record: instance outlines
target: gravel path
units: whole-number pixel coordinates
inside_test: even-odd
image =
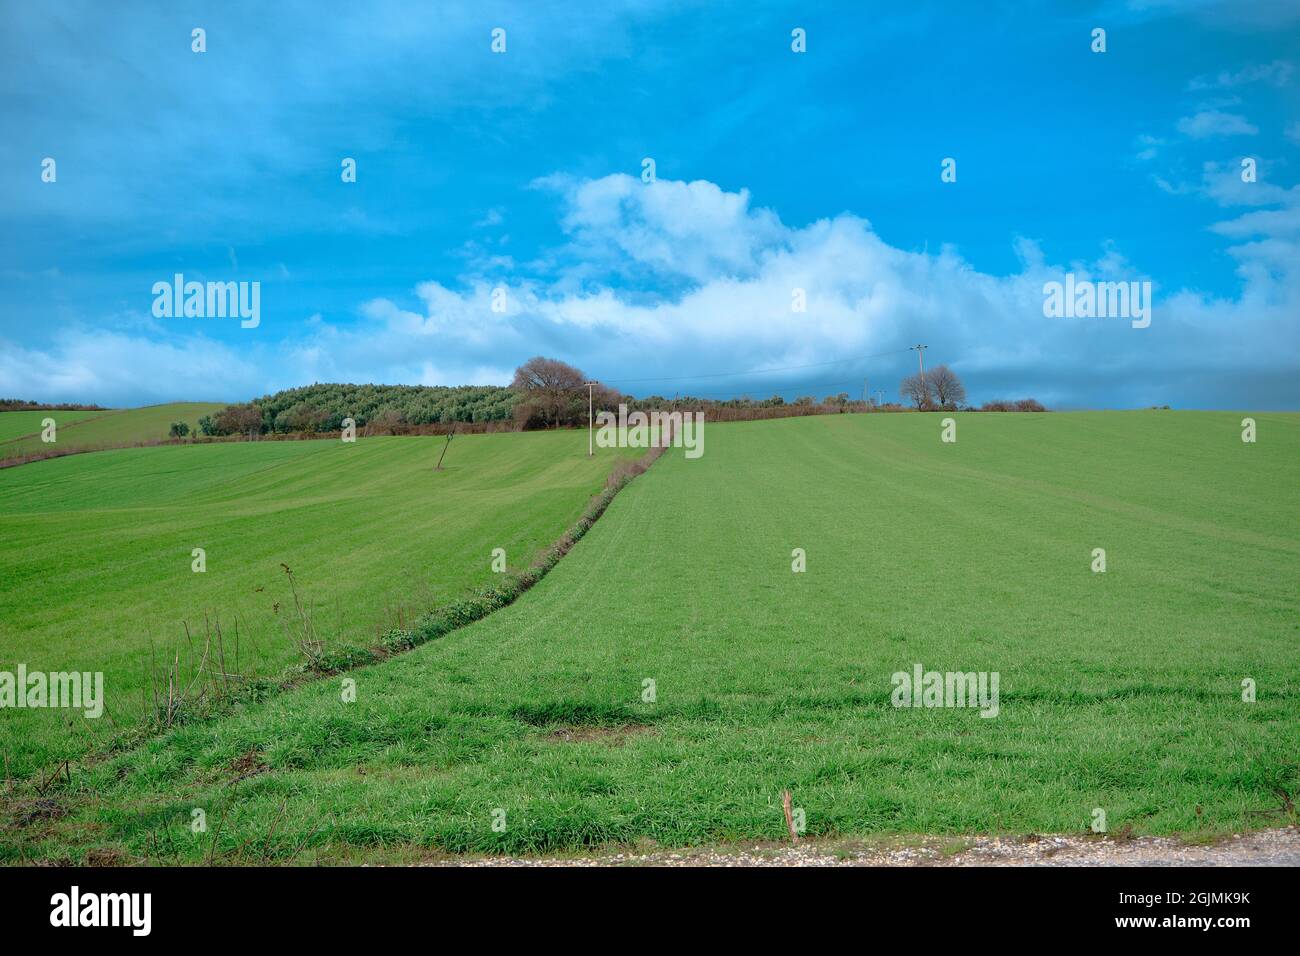
[[[1173,838],[1155,837],[1116,838],[1069,835],[1014,837],[952,838],[931,837],[887,840],[807,840],[796,846],[767,843],[745,843],[723,846],[666,850],[601,852],[592,855],[525,858],[500,857],[478,858],[451,857],[429,860],[425,865],[549,867],[562,866],[786,866],[802,867],[861,866],[1300,866],[1300,827],[1292,826],[1234,836],[1213,844],[1189,844]]]

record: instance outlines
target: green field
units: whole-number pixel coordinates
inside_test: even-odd
[[[228,646],[239,618],[240,672],[274,674],[296,660],[294,603],[281,563],[290,566],[322,639],[373,644],[380,632],[491,578],[491,550],[503,547],[511,567],[522,566],[568,527],[602,486],[613,452],[588,460],[583,436],[564,433],[456,437],[440,474],[433,470],[444,441],[432,438],[373,438],[350,444],[327,440],[164,446],[77,455],[0,470],[0,669],[104,670],[110,719],[74,721],[78,734],[66,729],[67,716],[52,710],[0,710],[0,744],[15,775],[80,752],[96,736],[138,719],[151,683],[150,659],[169,659],[178,646],[188,658],[185,623],[201,646],[205,619],[221,623]],[[206,571],[192,571],[193,548],[205,549]],[[232,647],[227,647],[227,671],[236,670]]]
[[[83,422],[87,419],[109,414],[109,411],[64,410],[24,410],[0,412],[0,454],[5,453],[6,444],[20,438],[34,436],[39,440],[39,435],[42,430],[42,422],[48,418],[54,419],[58,430],[77,422]]]
[[[407,859],[431,852],[530,852],[649,840],[676,845],[783,834],[780,792],[789,788],[811,834],[1085,832],[1101,807],[1111,831],[1205,834],[1284,824],[1278,793],[1300,790],[1300,694],[1294,669],[1300,626],[1300,415],[1258,413],[1259,442],[1240,441],[1240,413],[1133,412],[1034,415],[958,414],[958,442],[941,444],[939,415],[844,415],[708,426],[705,457],[689,462],[675,449],[621,493],[598,524],[534,590],[485,620],[376,666],[356,670],[357,701],[343,702],[337,676],[296,689],[216,721],[188,725],[77,771],[58,797],[66,815],[11,829],[5,859],[82,859],[91,850],[156,861]],[[59,535],[90,550],[43,549],[40,527],[60,508],[46,504],[5,562],[34,551],[65,567],[61,589],[28,605],[17,634],[86,605],[85,582],[125,576],[117,548]],[[1000,713],[988,720],[972,709],[891,707],[892,673],[924,669],[1000,673]],[[135,489],[143,459],[120,455],[117,478],[70,490],[51,469],[50,491],[73,512],[94,486],[107,519],[131,530],[152,523]],[[272,579],[289,522],[219,544],[256,568],[241,583]],[[319,507],[303,496],[308,462],[255,485],[279,507]],[[373,561],[411,561],[403,520],[361,533]],[[165,449],[167,482],[194,481],[181,456],[225,449]],[[303,576],[347,578],[336,547]],[[18,508],[31,497],[15,488],[4,499],[7,550]],[[221,822],[204,835],[190,832],[193,808]],[[142,618],[179,606],[176,595],[157,596]],[[466,503],[485,494],[466,461]],[[807,572],[791,573],[791,549],[806,549]],[[99,599],[132,614],[136,594]],[[1091,572],[1093,548],[1106,549],[1107,573]],[[192,536],[176,535],[176,560],[185,564]],[[1256,681],[1258,700],[1243,702],[1242,679]],[[23,589],[50,579],[33,572]],[[506,434],[503,445],[537,439]]]
[[[168,437],[170,424],[183,420],[196,433],[198,419],[224,408],[224,403],[184,402],[130,409],[89,412],[16,412],[0,413],[0,459],[64,449],[90,450],[130,444],[159,441]],[[54,418],[57,424],[56,441],[51,443],[42,442],[40,420],[46,416]],[[10,416],[25,416],[10,423],[5,420]]]

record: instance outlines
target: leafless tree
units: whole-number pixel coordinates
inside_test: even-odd
[[[900,385],[900,396],[914,404],[919,411],[933,406],[932,393],[929,373],[923,378],[919,373],[904,378]]]
[[[555,427],[573,418],[579,405],[585,405],[586,391],[582,386],[586,379],[580,370],[558,360],[537,356],[518,366],[510,388],[520,394],[522,405],[534,408],[546,426]]]
[[[942,408],[954,408],[965,401],[967,396],[964,386],[960,379],[947,365],[941,364],[926,372],[927,382],[936,401]]]
[[[609,387],[598,382],[594,385],[592,395],[594,412],[607,411],[616,412],[620,402],[625,402],[629,399],[616,389]]]
[[[247,434],[250,439],[261,433],[263,426],[263,418],[261,409],[250,403],[228,406],[213,417],[219,434]]]

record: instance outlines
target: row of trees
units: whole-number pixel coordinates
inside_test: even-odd
[[[900,386],[900,395],[920,410],[938,409],[943,410],[955,410],[967,401],[966,389],[958,376],[946,365],[939,365],[922,374],[911,375],[903,379]]]
[[[791,407],[804,407],[818,405],[833,407],[851,407],[865,404],[854,400],[845,391],[834,395],[828,395],[819,401],[812,395],[801,396],[789,402],[780,394],[763,399],[754,399],[747,396],[722,400],[699,398],[689,395],[670,398],[654,395],[635,399],[638,408],[663,409],[682,407],[694,409],[761,409]]]
[[[102,406],[95,404],[65,403],[45,403],[15,399],[0,399],[0,412],[30,410],[83,410],[88,411],[107,410]]]
[[[320,383],[275,393],[244,404],[230,406],[216,414],[199,419],[199,433],[206,435],[333,432],[341,429],[344,418],[352,418],[359,429],[371,423],[391,428],[451,422],[475,422],[510,421],[517,395],[502,386],[399,386]]]
[[[846,391],[824,397],[819,403],[813,395],[800,396],[789,404],[779,394],[765,399],[738,398],[715,400],[680,395],[670,399],[656,394],[635,400],[608,386],[590,380],[577,368],[555,359],[537,356],[518,366],[510,386],[406,386],[319,384],[278,392],[245,404],[233,405],[199,420],[198,432],[203,435],[334,432],[340,430],[344,419],[352,418],[359,429],[371,425],[397,432],[434,424],[511,422],[519,430],[585,425],[588,413],[588,387],[594,412],[615,411],[621,402],[646,410],[679,408],[712,411],[722,420],[775,414],[864,410],[875,407],[852,399]],[[945,364],[902,380],[901,394],[918,410],[963,408],[968,394],[959,377]],[[984,410],[1043,410],[1033,399],[1018,403],[988,402]],[[173,436],[183,437],[185,433],[173,427]]]
[[[972,407],[964,405],[967,399],[966,389],[958,376],[947,365],[940,365],[920,374],[909,376],[902,381],[900,389],[901,395],[918,410],[976,410]],[[996,400],[984,403],[978,410],[989,412],[1044,412],[1048,409],[1035,399],[1028,398],[1014,401]]]
[[[511,387],[518,397],[514,416],[517,427],[527,429],[586,424],[588,414],[588,379],[581,370],[558,360],[538,356],[529,360],[517,369]],[[846,392],[826,397],[819,403],[813,395],[802,396],[789,403],[779,395],[757,400],[745,397],[720,401],[689,396],[666,397],[657,395],[634,399],[598,382],[591,382],[592,412],[615,411],[622,401],[644,410],[687,408],[694,410],[735,412],[724,417],[740,418],[745,410],[765,410],[792,406],[798,409],[824,408],[844,410],[864,404],[853,402]]]

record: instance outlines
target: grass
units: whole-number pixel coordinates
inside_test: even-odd
[[[192,432],[196,432],[199,417],[217,412],[226,406],[222,403],[183,402],[130,409],[93,412],[18,412],[0,413],[0,458],[67,449],[90,450],[120,445],[158,441],[168,437],[170,425],[174,422],[183,421],[189,424]],[[43,443],[40,433],[40,419],[47,416],[53,417],[58,425],[55,443]],[[25,427],[22,421],[8,426],[4,421],[10,415],[33,416],[34,426],[10,435],[3,430]]]
[[[1242,444],[1238,413],[958,414],[959,442],[941,445],[939,415],[825,416],[709,427],[705,457],[690,462],[674,450],[615,499],[607,514],[545,580],[504,611],[385,663],[354,671],[356,702],[343,702],[341,677],[317,682],[214,721],[187,725],[72,773],[70,782],[50,790],[58,810],[0,840],[3,859],[295,862],[409,859],[422,853],[570,851],[602,843],[684,845],[743,838],[782,839],[781,791],[789,788],[811,835],[1085,832],[1100,806],[1112,832],[1212,834],[1291,821],[1276,809],[1299,788],[1300,691],[1294,679],[1300,561],[1300,415],[1258,413],[1259,442]],[[921,662],[927,669],[1000,672],[1000,715],[988,720],[967,709],[900,709],[890,706],[891,675]],[[807,573],[791,573],[791,549],[807,550]],[[1089,571],[1095,547],[1107,549],[1107,573]],[[192,809],[204,809],[210,829],[191,833]],[[1258,701],[1242,702],[1241,680],[1256,681]],[[17,796],[12,814],[31,813],[31,792]]]
[[[0,471],[0,669],[104,671],[110,718],[96,722],[49,709],[0,711],[0,745],[15,776],[80,753],[100,734],[135,723],[146,710],[152,660],[170,665],[177,650],[184,662],[201,656],[185,638],[185,622],[201,646],[206,621],[223,626],[227,670],[270,675],[301,659],[294,641],[302,632],[282,562],[291,568],[318,635],[336,644],[374,645],[384,631],[497,578],[491,571],[492,548],[503,547],[510,568],[521,567],[567,528],[601,487],[615,457],[609,452],[589,461],[583,436],[567,433],[457,437],[440,472],[432,470],[444,443],[440,438],[373,438],[348,445],[335,441],[236,443],[127,449],[66,457]],[[206,571],[192,571],[192,548],[205,549]],[[239,661],[233,650],[238,618]]]
[[[101,410],[23,410],[0,412],[0,454],[5,453],[4,445],[18,438],[34,436],[39,440],[43,420],[50,418],[55,420],[57,429],[61,429],[74,423],[109,413]]]

